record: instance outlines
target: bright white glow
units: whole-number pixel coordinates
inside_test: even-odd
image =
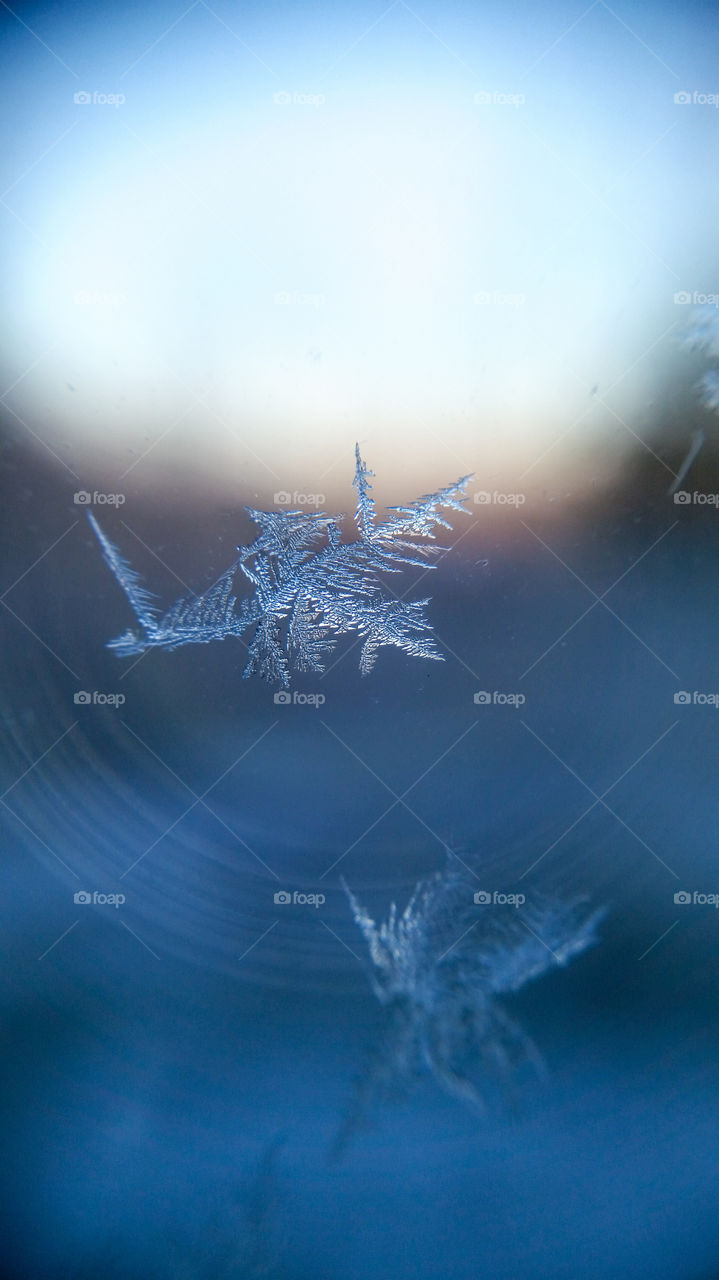
[[[680,144],[661,135],[678,125],[671,78],[633,44],[634,92],[645,94],[652,108],[628,118],[624,99],[608,93],[596,66],[581,64],[558,85],[551,57],[527,82],[524,103],[475,102],[475,85],[434,45],[432,66],[420,75],[384,61],[402,32],[392,27],[375,45],[379,78],[370,85],[349,57],[319,103],[277,103],[265,77],[244,82],[224,69],[209,103],[196,85],[161,92],[174,63],[142,67],[154,96],[142,99],[130,75],[123,107],[75,107],[76,128],[61,146],[61,163],[37,168],[29,182],[33,227],[47,249],[42,253],[21,228],[11,280],[19,338],[10,373],[55,342],[55,347],[9,401],[53,446],[82,441],[84,454],[122,469],[166,433],[136,467],[136,480],[150,483],[192,460],[221,483],[240,466],[260,486],[302,460],[307,474],[329,468],[360,437],[382,438],[391,464],[418,433],[447,463],[515,476],[558,466],[560,452],[536,470],[537,458],[581,416],[584,437],[617,422],[591,404],[590,388],[617,385],[611,404],[627,418],[648,399],[656,366],[640,357],[677,317],[672,293],[697,281],[686,280],[682,248],[684,205],[670,178]],[[516,71],[506,53],[497,66],[497,90],[516,91]],[[607,15],[601,38],[627,55],[624,36]],[[178,46],[196,71],[209,51]]]

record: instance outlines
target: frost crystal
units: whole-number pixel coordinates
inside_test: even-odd
[[[262,531],[251,545],[238,548],[239,557],[204,594],[180,599],[162,616],[138,576],[110,542],[91,513],[87,514],[108,564],[135,612],[141,632],[129,630],[108,645],[123,657],[154,647],[174,648],[184,644],[209,642],[253,630],[244,676],[258,675],[288,688],[291,670],[321,672],[340,635],[355,633],[363,640],[359,663],[363,676],[371,672],[380,646],[394,646],[413,656],[442,660],[424,611],[429,599],[408,603],[393,596],[379,579],[379,574],[400,572],[405,565],[433,568],[426,558],[443,550],[434,540],[436,526],[452,528],[441,510],[468,511],[462,504],[470,475],[405,507],[392,507],[383,523],[376,522],[368,470],[357,445],[354,484],[358,494],[355,522],[359,537],[351,542],[341,542],[340,521],[319,512],[268,512],[245,508]],[[238,602],[235,581],[240,571],[254,587],[254,593]]]
[[[681,334],[681,341],[688,349],[702,351],[710,360],[719,361],[719,312],[715,304],[703,304],[694,308]],[[713,368],[702,377],[697,385],[701,402],[707,408],[716,412],[719,411],[719,368]]]
[[[719,359],[719,314],[716,306],[705,304],[696,306],[691,312],[683,328],[681,335],[681,340],[688,349],[704,351],[710,358]]]
[[[700,397],[705,407],[719,413],[719,369],[713,369],[704,375],[699,384]]]
[[[372,965],[372,987],[385,1012],[385,1031],[336,1146],[339,1151],[375,1102],[406,1094],[415,1080],[430,1074],[446,1092],[477,1110],[484,1110],[480,1080],[493,1070],[503,1076],[523,1060],[538,1067],[540,1059],[531,1041],[503,1009],[497,998],[518,990],[553,967],[564,965],[596,941],[595,929],[604,912],[586,913],[580,901],[560,903],[546,900],[533,905],[507,906],[476,904],[469,872],[449,868],[418,884],[401,917],[393,903],[386,921],[378,926],[343,881],[355,921],[364,935]]]

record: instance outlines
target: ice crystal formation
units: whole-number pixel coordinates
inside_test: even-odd
[[[578,900],[563,903],[544,899],[534,905],[504,906],[474,902],[474,883],[467,871],[450,867],[418,884],[401,916],[393,903],[386,921],[378,925],[344,884],[354,919],[364,936],[372,966],[371,983],[385,1014],[384,1034],[358,1087],[355,1104],[342,1129],[335,1151],[339,1152],[376,1103],[407,1094],[415,1080],[431,1075],[446,1092],[479,1112],[484,1109],[482,1083],[493,1075],[503,1081],[523,1061],[539,1068],[541,1060],[531,1041],[501,1005],[501,999],[554,967],[563,966],[596,941],[596,927],[604,912],[588,912]]]
[[[719,312],[714,304],[704,304],[694,308],[682,332],[682,343],[690,349],[702,351],[711,361],[719,362]],[[719,411],[719,367],[711,368],[700,380],[698,386],[701,401],[705,407],[714,411]]]
[[[239,557],[204,594],[180,599],[162,615],[138,576],[106,536],[91,513],[87,513],[107,563],[126,595],[141,629],[129,630],[108,644],[121,656],[135,655],[153,647],[173,648],[252,633],[244,676],[258,675],[287,689],[291,671],[321,672],[339,637],[353,632],[363,640],[358,667],[364,676],[372,670],[381,646],[395,646],[411,656],[442,660],[425,613],[428,598],[408,603],[390,593],[378,575],[400,572],[404,566],[436,567],[427,560],[444,549],[435,542],[435,527],[452,528],[442,511],[468,511],[462,504],[470,475],[405,507],[390,507],[385,520],[377,522],[368,471],[357,446],[354,485],[357,490],[355,524],[358,536],[352,541],[341,541],[341,517],[298,510],[271,512],[245,508],[261,531],[252,544],[238,548]],[[253,585],[253,594],[238,599],[236,584],[242,575]]]

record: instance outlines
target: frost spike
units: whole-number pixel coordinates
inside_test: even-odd
[[[369,469],[361,457],[358,442],[355,447],[356,468],[353,486],[357,488],[358,494],[355,522],[361,534],[363,539],[370,539],[373,533],[375,500],[369,496],[372,487],[367,478],[376,474]]]
[[[148,589],[143,586],[139,575],[125,560],[111,541],[107,538],[92,513],[88,511],[87,516],[101,547],[106,562],[125,593],[139,622],[147,631],[152,632],[155,628],[157,610],[153,604],[156,597]]]

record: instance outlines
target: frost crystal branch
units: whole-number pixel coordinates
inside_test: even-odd
[[[470,475],[405,507],[391,507],[385,520],[377,524],[368,471],[357,446],[354,485],[358,493],[355,522],[359,537],[350,543],[341,541],[340,521],[320,512],[268,512],[246,508],[261,532],[251,545],[238,548],[239,557],[204,594],[180,599],[162,616],[154,599],[88,511],[88,516],[107,563],[129,600],[142,630],[129,630],[109,644],[120,656],[134,655],[152,647],[174,648],[184,644],[208,642],[253,631],[244,676],[258,675],[288,688],[291,670],[321,672],[340,635],[355,633],[363,640],[359,663],[363,676],[372,671],[380,646],[395,646],[411,656],[441,660],[425,612],[428,598],[408,603],[394,597],[380,581],[379,574],[400,572],[405,565],[435,568],[427,559],[445,549],[434,541],[436,527],[452,528],[441,510],[468,511],[462,504]],[[235,584],[240,572],[253,585],[254,593],[238,601]]]
[[[358,1091],[355,1105],[340,1134],[336,1150],[340,1151],[375,1102],[406,1094],[415,1080],[431,1074],[446,1092],[477,1110],[483,1110],[481,1079],[493,1070],[503,1076],[522,1060],[538,1067],[540,1057],[529,1039],[503,1009],[498,998],[518,990],[553,967],[564,965],[596,941],[595,929],[604,912],[586,913],[580,901],[561,903],[546,900],[534,906],[475,905],[469,872],[449,868],[419,883],[401,916],[393,903],[386,921],[377,925],[343,881],[354,919],[364,936],[372,965],[372,987],[385,1012],[385,1032]]]
[[[701,403],[710,410],[719,411],[719,369],[716,364],[719,359],[719,317],[715,303],[697,305],[690,314],[681,334],[682,344],[692,351],[702,351],[716,365],[702,376],[698,384]]]

